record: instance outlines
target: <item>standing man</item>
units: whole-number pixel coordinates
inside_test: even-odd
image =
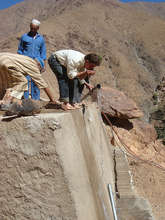
[[[23,55],[30,57],[36,61],[41,73],[45,71],[46,57],[46,50],[45,41],[42,35],[41,36],[38,32],[40,24],[41,23],[37,20],[35,19],[34,18],[30,24],[30,31],[27,33],[23,34],[20,40],[17,53]],[[40,91],[39,89],[29,75],[26,76],[26,77],[28,81],[28,90],[24,92],[24,98],[28,100],[30,91],[29,93],[30,87],[31,89],[31,98],[35,100],[39,100],[40,98]]]
[[[101,58],[99,55],[92,53],[85,55],[79,51],[71,50],[67,49],[69,50],[60,50],[55,52],[49,57],[48,62],[58,81],[59,88],[60,94],[60,101],[63,102],[63,108],[67,110],[72,109],[78,108],[80,107],[81,95],[84,85],[90,90],[94,87],[93,86],[89,84],[89,80],[90,76],[94,75],[95,73],[94,67],[101,65]]]

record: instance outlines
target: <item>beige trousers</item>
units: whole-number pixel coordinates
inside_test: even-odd
[[[23,95],[24,91],[26,91],[28,88],[27,80],[25,76],[28,74],[32,79],[38,87],[40,89],[48,87],[47,83],[46,83],[41,74],[37,64],[36,61],[26,56],[17,54],[7,53],[0,53],[0,99],[1,97],[1,100],[5,93],[6,89],[8,89],[11,91],[10,95],[16,98],[21,99]]]

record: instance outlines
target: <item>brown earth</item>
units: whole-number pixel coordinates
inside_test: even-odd
[[[109,134],[109,139],[114,146],[120,146],[122,150],[126,153],[130,170],[131,172],[133,184],[137,193],[144,198],[148,199],[152,208],[153,214],[156,220],[164,220],[165,208],[164,200],[165,194],[164,186],[165,176],[165,167],[159,167],[159,163],[160,164],[164,162],[164,156],[161,157],[156,161],[154,150],[151,149],[148,155],[143,154],[144,149],[149,147],[148,146],[144,147],[140,142],[151,141],[155,139],[154,135],[146,138],[149,140],[139,140],[139,143],[137,141],[135,137],[136,146],[133,142],[133,144],[129,145],[130,144],[128,140],[133,140],[130,134],[128,135],[124,134],[128,128],[128,122],[124,124],[127,128],[124,133],[124,128],[123,131],[123,135],[116,139],[116,138],[120,133],[117,132],[118,126],[115,126],[116,123],[112,122],[113,128],[117,135],[114,139],[112,139],[113,135],[112,133],[112,129],[110,126],[106,126],[107,133]],[[135,129],[131,127],[132,130],[132,131]],[[125,142],[122,140],[126,139]],[[137,148],[137,143],[139,144]],[[155,162],[156,163],[152,163],[152,161]],[[138,134],[135,135],[138,137]],[[148,157],[150,157],[149,159],[148,161]],[[151,129],[153,128],[148,128]],[[145,134],[140,134],[143,135]]]
[[[163,48],[164,44],[165,29],[164,28],[165,21],[158,17],[152,15],[143,10],[136,9],[136,5],[130,4],[124,4],[113,0],[101,1],[96,0],[92,1],[81,0],[69,1],[65,0],[61,1],[49,0],[36,1],[28,0],[10,8],[0,12],[0,20],[6,19],[6,22],[1,24],[1,41],[0,45],[1,51],[9,51],[16,52],[19,38],[24,32],[28,31],[28,24],[33,17],[39,18],[42,22],[40,29],[40,33],[44,34],[47,45],[48,57],[54,51],[59,49],[68,48],[79,50],[85,53],[92,51],[99,53],[104,57],[102,67],[97,68],[97,75],[92,79],[93,83],[99,82],[103,85],[114,87],[125,92],[131,98],[136,101],[138,106],[145,112],[145,119],[148,120],[148,112],[152,105],[151,97],[157,85],[160,81],[164,72],[164,59],[165,53]],[[58,96],[58,90],[55,77],[47,66],[47,73],[45,77],[52,88],[56,96]],[[12,16],[7,16],[9,12]]]
[[[156,167],[154,167],[143,162],[135,160],[130,157],[129,160],[130,169],[132,173],[135,187],[138,193],[145,198],[147,198],[150,203],[152,207],[152,210],[156,220],[164,220],[165,208],[165,201],[164,203],[165,193],[164,187],[165,181],[165,171],[162,170]]]
[[[34,16],[42,21],[40,29],[40,33],[44,34],[47,45],[48,57],[54,50],[69,48],[75,49],[85,53],[92,51],[99,53],[103,56],[103,63],[101,67],[97,68],[97,74],[92,80],[93,83],[99,83],[105,86],[110,86],[118,89],[122,91],[136,102],[139,107],[143,110],[145,115],[144,119],[148,122],[149,116],[149,112],[152,106],[152,97],[155,89],[163,77],[165,65],[164,62],[165,52],[164,47],[165,27],[165,21],[163,20],[164,12],[164,5],[163,3],[158,6],[143,3],[125,4],[112,0],[95,0],[91,1],[83,0],[59,0],[28,0],[0,12],[0,19],[5,21],[0,24],[1,31],[0,36],[0,47],[1,51],[5,51],[16,52],[19,38],[23,33],[28,31],[28,27],[29,23]],[[164,184],[165,173],[159,169],[142,162],[134,160],[130,158],[130,166],[132,171],[136,189],[139,193],[150,201],[157,220],[164,220],[165,212],[165,208],[164,199],[165,195]],[[58,98],[58,89],[56,80],[47,65],[47,73],[43,73],[45,78],[54,92],[56,98]]]

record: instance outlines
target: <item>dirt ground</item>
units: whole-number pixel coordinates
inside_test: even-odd
[[[133,159],[129,157],[129,161],[130,169],[132,172],[134,184],[137,191],[139,195],[147,199],[150,203],[152,207],[152,210],[156,220],[164,220],[165,212],[165,171],[161,170],[161,169]]]

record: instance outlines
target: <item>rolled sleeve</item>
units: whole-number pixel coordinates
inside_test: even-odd
[[[77,75],[77,71],[69,71],[67,74],[69,79],[72,79],[76,77]]]
[[[82,85],[86,82],[83,78],[82,80],[79,80],[80,84],[81,85]]]

